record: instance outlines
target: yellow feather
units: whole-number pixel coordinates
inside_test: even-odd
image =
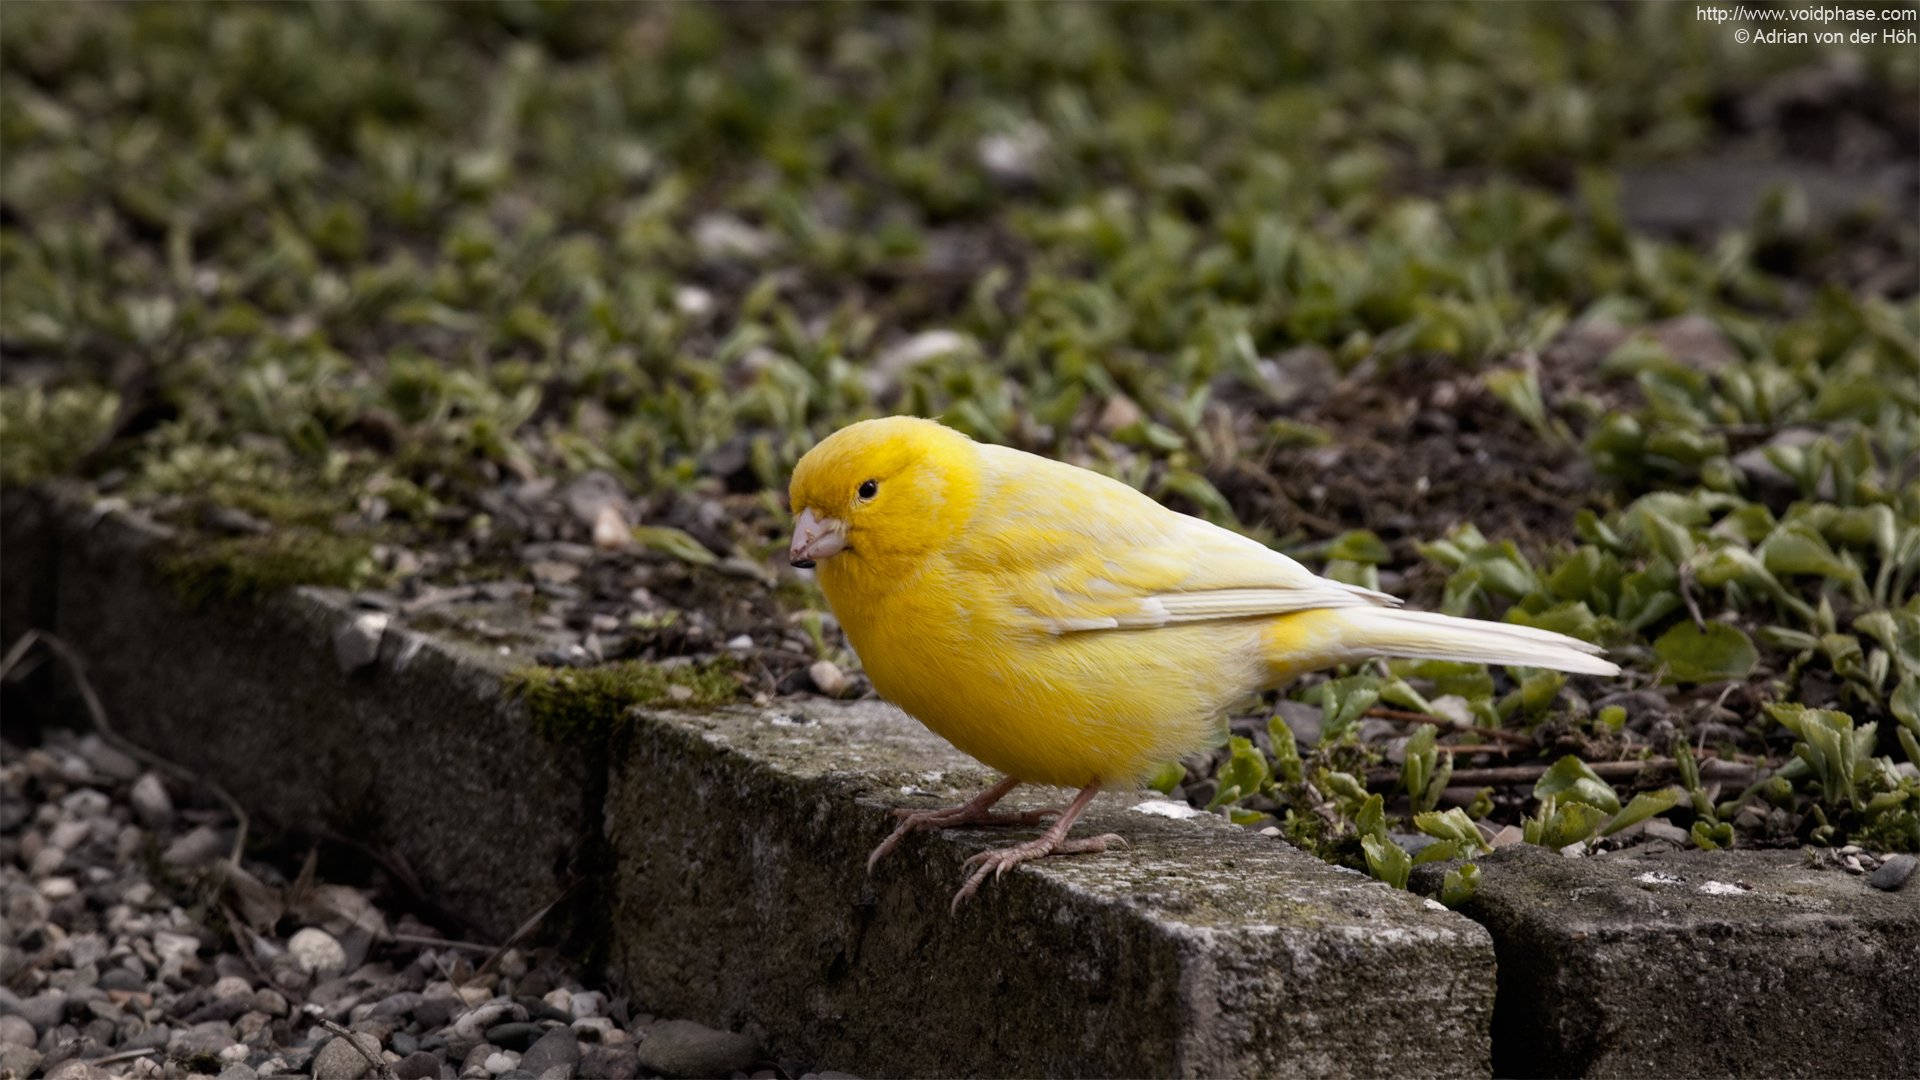
[[[1316,668],[1377,654],[1468,658],[1590,671],[1611,669],[1586,644],[1543,632],[1392,609],[1393,598],[1322,578],[1253,540],[1167,509],[1130,487],[1096,473],[1006,448],[979,444],[932,421],[898,417],[857,423],[825,439],[798,463],[790,490],[791,508],[845,524],[845,549],[819,562],[819,583],[877,691],[976,759],[1022,781],[1068,787],[1132,784],[1163,764],[1218,740],[1223,711],[1247,695]]]

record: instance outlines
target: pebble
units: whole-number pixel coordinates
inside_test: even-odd
[[[1913,875],[1916,865],[1920,860],[1911,854],[1896,854],[1890,856],[1875,870],[1866,877],[1867,884],[1877,889],[1888,891],[1900,890]]]
[[[830,660],[820,660],[811,665],[808,670],[809,676],[815,687],[823,694],[830,697],[840,697],[846,690],[850,681],[843,671]]]
[[[361,613],[342,623],[335,630],[332,640],[336,660],[341,671],[350,674],[374,663],[378,658],[381,642],[392,618],[388,613],[374,611]]]
[[[336,1036],[323,1045],[313,1059],[312,1074],[314,1080],[360,1080],[373,1069],[367,1053],[379,1058],[381,1049],[379,1041],[366,1034],[357,1034],[351,1042],[344,1036]]]
[[[0,1017],[0,1044],[8,1044],[27,1047],[35,1046],[39,1040],[35,1025],[23,1017],[15,1015]]]
[[[488,1075],[499,1076],[515,1068],[518,1064],[520,1055],[511,1051],[502,1050],[491,1053],[484,1060],[483,1066]]]
[[[639,1074],[639,1063],[637,1051],[632,1044],[608,1045],[588,1045],[581,1047],[581,1059],[577,1067],[577,1075],[597,1080],[632,1080]]]
[[[539,1037],[523,1054],[519,1063],[520,1068],[544,1080],[570,1080],[580,1060],[581,1050],[577,1037],[568,1028],[556,1028]]]
[[[227,842],[220,832],[209,826],[202,825],[184,834],[171,843],[162,854],[162,861],[170,865],[184,867],[198,866],[211,861],[225,853]]]
[[[301,970],[319,978],[326,978],[338,974],[345,969],[347,960],[346,953],[340,942],[324,930],[314,927],[308,927],[297,931],[289,940],[286,946]]]
[[[540,1035],[541,1029],[537,1024],[517,1021],[496,1025],[486,1029],[485,1036],[489,1043],[514,1050],[526,1050]]]
[[[242,997],[251,998],[254,992],[253,988],[247,980],[239,976],[227,975],[218,979],[211,988],[212,996],[216,999],[238,998]]]
[[[175,1031],[165,1046],[170,1057],[196,1063],[218,1059],[221,1053],[234,1044],[229,1025],[221,1020],[200,1023]]]
[[[425,1051],[414,1051],[392,1065],[392,1070],[397,1080],[436,1080],[440,1075],[441,1059],[435,1054]]]
[[[18,1005],[17,1010],[20,1017],[28,1021],[39,1033],[44,1034],[59,1024],[65,1009],[65,995],[58,991],[48,991],[26,999]]]
[[[670,1077],[693,1078],[729,1075],[737,1071],[742,1071],[758,1057],[755,1041],[743,1034],[715,1030],[688,1020],[669,1020],[654,1025],[637,1048],[639,1063],[648,1069]]]
[[[0,1074],[9,1074],[16,1077],[30,1077],[43,1061],[43,1055],[31,1046],[6,1043],[0,1043]]]

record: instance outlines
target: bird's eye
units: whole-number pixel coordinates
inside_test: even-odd
[[[876,496],[878,487],[876,480],[868,479],[861,484],[857,490],[858,496],[862,499],[871,499]]]

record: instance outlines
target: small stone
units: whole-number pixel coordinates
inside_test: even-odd
[[[173,817],[174,807],[162,780],[157,773],[147,772],[139,778],[131,788],[128,798],[136,817],[149,829],[163,828]]]
[[[48,835],[47,841],[50,846],[66,851],[70,851],[80,846],[92,829],[86,821],[68,820],[57,824]]]
[[[537,581],[550,584],[569,584],[581,575],[581,567],[571,563],[546,559],[536,561],[529,565],[529,570]]]
[[[42,895],[51,901],[57,902],[77,894],[79,885],[70,877],[61,876],[48,878],[40,882],[38,887]]]
[[[51,1069],[46,1075],[46,1080],[110,1080],[111,1074],[83,1060],[73,1059],[65,1062]]]
[[[174,1031],[166,1045],[169,1056],[196,1065],[209,1065],[218,1061],[221,1053],[234,1043],[229,1025],[220,1021],[193,1024],[193,1026]]]
[[[360,1080],[372,1070],[372,1064],[368,1055],[378,1060],[381,1048],[378,1040],[367,1034],[356,1034],[351,1042],[344,1036],[334,1037],[324,1044],[313,1059],[312,1074],[314,1080]]]
[[[278,991],[270,988],[265,988],[255,992],[253,996],[252,1008],[271,1017],[282,1017],[288,1015],[289,1007],[286,997]]]
[[[544,1080],[570,1080],[580,1059],[580,1047],[577,1037],[568,1028],[556,1028],[539,1037],[524,1053],[519,1064],[520,1068]]]
[[[598,1080],[634,1080],[639,1071],[638,1051],[629,1043],[615,1046],[586,1045],[582,1049],[581,1059],[577,1067],[577,1075]]]
[[[1914,873],[1918,861],[1913,854],[1896,854],[1888,857],[1879,867],[1866,877],[1867,884],[1875,888],[1887,891],[1893,891],[1901,889]]]
[[[253,988],[247,980],[238,976],[228,975],[222,977],[215,982],[211,990],[212,996],[216,999],[241,998],[251,998],[254,992]]]
[[[507,1001],[495,1000],[478,1006],[457,1018],[453,1025],[453,1033],[462,1038],[476,1040],[483,1038],[483,1033],[510,1012],[511,1005]]]
[[[106,776],[122,782],[130,781],[140,774],[140,765],[132,756],[106,742],[99,734],[90,732],[79,740],[77,749],[97,771]]]
[[[227,845],[221,833],[212,827],[203,825],[192,830],[173,841],[162,854],[162,861],[172,866],[189,867],[201,865],[212,861],[224,853]]]
[[[499,1076],[515,1068],[519,1060],[519,1055],[511,1051],[500,1050],[489,1054],[482,1065],[489,1075]]]
[[[34,1047],[0,1042],[0,1075],[9,1075],[22,1078],[31,1076],[43,1060],[43,1056]]]
[[[383,612],[364,612],[342,623],[332,635],[336,660],[342,672],[350,674],[373,663],[378,657],[382,639],[391,621],[391,616]]]
[[[621,1041],[625,1038],[625,1034],[612,1019],[605,1017],[583,1017],[572,1022],[571,1029],[582,1039],[605,1043]]]
[[[839,697],[846,691],[850,681],[841,669],[831,661],[823,659],[812,664],[808,670],[809,676],[815,687],[823,694],[830,697]]]
[[[608,502],[600,506],[593,521],[591,536],[594,547],[604,550],[620,550],[633,545],[632,527],[616,506]]]
[[[743,1034],[715,1030],[688,1020],[668,1020],[655,1025],[638,1047],[638,1060],[644,1067],[670,1077],[691,1078],[729,1075],[743,1070],[757,1058],[757,1048],[754,1040]]]
[[[408,1055],[391,1067],[397,1080],[435,1080],[440,1076],[441,1058],[429,1051],[417,1051]]]
[[[257,1080],[258,1075],[255,1070],[243,1062],[238,1062],[226,1066],[218,1076],[218,1080]]]
[[[493,1026],[486,1029],[485,1036],[488,1042],[512,1050],[525,1050],[540,1036],[541,1028],[535,1023],[514,1021]]]
[[[38,1035],[34,1024],[23,1017],[15,1015],[0,1016],[0,1043],[28,1047],[36,1046],[38,1040]]]
[[[313,926],[297,931],[288,942],[287,948],[301,970],[320,978],[324,978],[339,974],[346,966],[346,952],[339,942],[325,931]]]
[[[442,994],[425,996],[414,1008],[412,1014],[423,1030],[431,1031],[445,1026],[454,1015],[462,1006],[462,1002],[457,998]]]

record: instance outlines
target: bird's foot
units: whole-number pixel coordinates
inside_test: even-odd
[[[892,851],[912,832],[967,825],[1016,826],[1042,824],[1063,814],[1065,808],[1055,807],[1013,812],[991,811],[976,802],[931,810],[896,809],[891,812],[901,822],[886,839],[872,851],[867,861],[867,868],[870,873],[878,861]]]
[[[1103,852],[1111,845],[1127,846],[1124,837],[1111,833],[1085,838],[1069,839],[1050,830],[1048,834],[1031,841],[981,852],[969,858],[963,867],[972,871],[953,899],[949,910],[956,913],[962,903],[974,894],[989,876],[997,879],[1014,866],[1033,859],[1058,855]]]

